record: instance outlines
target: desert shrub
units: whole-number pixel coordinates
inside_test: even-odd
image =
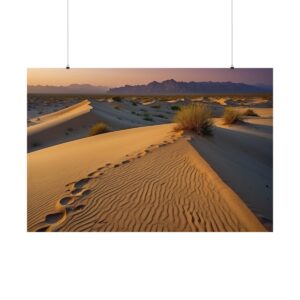
[[[116,96],[112,97],[113,100],[117,102],[121,102],[122,100],[123,99],[119,96]]]
[[[255,110],[251,109],[246,109],[248,110],[244,111],[243,115],[246,116],[258,116],[258,114],[253,111]]]
[[[227,124],[233,124],[241,120],[241,115],[239,111],[232,108],[226,108],[223,115],[224,123]]]
[[[89,134],[89,136],[92,136],[108,132],[109,130],[109,129],[108,125],[102,122],[99,122],[95,124],[91,127]]]
[[[130,103],[134,106],[137,106],[137,102],[133,101]]]
[[[114,105],[113,108],[117,110],[120,110],[120,107],[118,105]]]
[[[212,135],[213,124],[212,115],[211,111],[207,105],[203,104],[192,104],[181,108],[181,110],[177,112],[173,120],[178,124],[176,128],[178,130],[191,130],[195,132],[200,135]]]
[[[174,105],[175,106],[171,106],[171,110],[177,111],[181,109],[180,106]]]

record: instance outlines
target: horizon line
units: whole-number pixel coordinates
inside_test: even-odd
[[[161,83],[168,81],[174,81],[178,83],[206,83],[210,82],[215,83],[231,83],[240,84],[253,85],[255,86],[261,84],[259,85],[273,86],[273,84],[266,84],[259,82],[255,83],[252,84],[240,81],[239,82],[231,81],[215,81],[211,80],[205,81],[178,81],[172,78],[164,80],[161,81],[153,80],[146,83],[140,84],[125,84],[116,86],[96,85],[90,83],[84,82],[86,83],[71,83],[67,85],[46,85],[38,84],[34,85],[30,84],[27,84],[27,87],[31,86],[32,87],[38,87],[36,86],[45,87],[69,87],[73,85],[88,85],[94,87],[113,88],[125,86],[138,86],[147,85],[154,82]]]

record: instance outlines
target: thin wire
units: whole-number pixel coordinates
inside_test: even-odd
[[[66,55],[67,61],[66,69],[70,69],[69,62],[69,0],[67,0],[67,33],[66,31],[67,37],[67,51]]]
[[[234,25],[233,14],[233,0],[231,0],[231,69],[234,69],[233,60],[233,52],[234,50],[233,51],[234,40],[233,25]]]

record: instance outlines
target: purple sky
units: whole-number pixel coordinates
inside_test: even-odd
[[[146,84],[152,81],[161,81],[169,79],[174,79],[177,81],[218,81],[223,82],[225,81],[240,82],[251,84],[263,84],[272,85],[273,77],[273,69],[248,69],[242,69],[240,68],[232,70],[228,68],[209,69],[199,68],[123,68],[111,68],[69,69],[71,70],[51,68],[53,69],[28,69],[28,85],[53,85],[86,84],[98,85],[111,87],[122,86],[126,84],[132,85],[139,84]]]

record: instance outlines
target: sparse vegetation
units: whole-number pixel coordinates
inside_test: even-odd
[[[212,115],[211,111],[207,105],[203,104],[193,104],[180,108],[182,109],[176,113],[174,120],[177,124],[176,130],[191,130],[195,132],[200,135],[212,135],[213,124]]]
[[[241,121],[241,113],[237,110],[229,107],[225,109],[223,117],[224,121],[224,124],[230,125],[228,124],[234,124],[239,121]]]
[[[177,111],[182,109],[181,108],[181,107],[176,105],[172,106],[171,105],[171,110]]]
[[[229,124],[233,124],[239,121],[241,121],[241,114],[238,110],[231,108],[226,108],[224,112],[223,119],[224,119],[224,123],[228,125]]]
[[[114,105],[113,108],[117,110],[120,110],[120,106],[116,105]]]
[[[246,109],[248,110],[244,111],[243,115],[246,116],[258,116],[257,112],[256,114],[255,111],[252,109]]]
[[[108,132],[109,130],[109,129],[108,125],[103,122],[99,122],[95,124],[91,127],[89,134],[89,136],[92,136]]]

